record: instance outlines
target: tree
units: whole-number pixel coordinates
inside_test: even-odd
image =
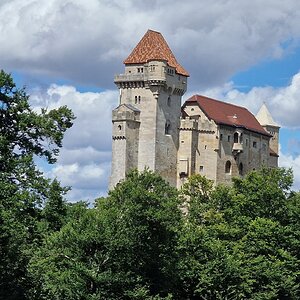
[[[169,299],[171,293],[176,294],[178,279],[176,269],[177,256],[176,251],[177,239],[182,223],[182,215],[179,209],[179,202],[176,189],[172,188],[159,176],[149,171],[140,172],[134,171],[127,175],[126,180],[118,184],[108,197],[99,199],[96,204],[96,208],[86,210],[76,218],[71,219],[60,231],[49,236],[44,246],[38,250],[31,261],[29,271],[34,281],[39,283],[32,291],[30,299],[152,299]]]
[[[191,196],[192,203],[189,214],[181,235],[179,250],[181,254],[179,273],[182,281],[183,293],[183,298],[188,299],[300,299],[299,276],[300,256],[297,250],[299,246],[299,219],[298,215],[300,202],[299,194],[291,192],[292,175],[290,170],[280,169],[263,169],[248,174],[244,179],[235,179],[232,187],[218,186],[210,189],[203,199],[203,192]],[[198,191],[208,186],[203,178],[198,181]],[[185,190],[190,191],[191,187],[195,188],[195,182],[193,178],[192,184],[187,183]]]
[[[37,223],[40,217],[40,207],[47,198],[48,191],[51,187],[49,180],[44,178],[42,173],[35,167],[34,156],[45,157],[49,163],[54,163],[61,147],[64,132],[73,125],[74,114],[66,107],[62,107],[48,111],[44,109],[39,113],[34,111],[29,105],[29,97],[24,89],[18,89],[10,75],[1,70],[0,75],[0,213],[0,247],[1,251],[0,266],[0,295],[5,299],[23,299],[26,279],[26,267],[30,255],[29,250],[38,237]]]

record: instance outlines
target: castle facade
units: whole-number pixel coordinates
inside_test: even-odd
[[[276,167],[278,163],[278,153],[279,127],[274,121],[264,103],[256,117],[245,108],[195,94],[182,105],[182,97],[186,91],[189,74],[178,62],[163,37],[159,32],[148,30],[144,36],[124,62],[125,66],[125,73],[115,76],[114,82],[120,90],[119,105],[112,113],[112,164],[109,188],[113,188],[120,180],[124,179],[127,172],[134,168],[141,170],[148,168],[158,173],[173,186],[180,187],[191,174],[202,174],[216,183],[230,183],[233,176],[242,176],[253,169],[257,169],[263,166]]]

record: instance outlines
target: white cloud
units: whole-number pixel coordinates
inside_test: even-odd
[[[191,95],[197,93],[246,107],[253,113],[256,114],[263,102],[265,102],[274,119],[280,126],[290,128],[300,128],[300,119],[299,121],[300,109],[299,101],[300,97],[300,72],[293,76],[292,80],[288,86],[278,88],[270,87],[254,87],[248,93],[242,92],[235,88],[233,82],[227,83],[222,86],[195,92],[188,95]]]
[[[99,85],[104,88],[111,87],[113,74],[122,71],[122,62],[149,27],[162,32],[179,60],[191,74],[191,86],[197,85],[205,88],[218,85],[224,82],[235,73],[267,57],[279,58],[289,52],[299,41],[300,9],[299,0],[267,0],[263,2],[259,0],[248,1],[220,0],[212,2],[208,0],[199,1],[195,0],[184,1],[178,0],[169,1],[165,0],[148,2],[128,0],[124,1],[114,0],[70,0],[66,1],[54,0],[13,0],[0,3],[0,65],[10,71],[22,71],[27,74],[48,75],[71,80],[81,84]]]
[[[51,85],[46,91],[38,90],[33,91],[31,97],[31,104],[38,110],[42,107],[48,107],[49,110],[66,104],[72,110],[76,117],[73,127],[66,132],[58,162],[50,171],[46,172],[49,177],[57,177],[63,185],[72,187],[72,191],[68,195],[69,201],[84,200],[93,201],[96,197],[107,194],[108,179],[110,174],[111,146],[111,110],[118,105],[118,91],[107,91],[96,93],[87,92],[81,93],[71,86],[65,86]]]
[[[282,167],[288,168],[292,168],[294,177],[294,183],[293,187],[295,189],[293,190],[300,191],[300,155],[296,157],[293,157],[292,155],[280,153],[279,161],[279,165]]]
[[[299,103],[300,95],[300,72],[293,76],[292,80],[288,86],[278,88],[270,87],[255,87],[246,93],[240,91],[234,87],[234,83],[232,82],[227,83],[222,86],[195,92],[186,96],[189,97],[193,94],[199,94],[218,99],[246,107],[254,114],[258,111],[263,102],[266,103],[275,121],[282,127],[295,129],[300,128],[300,122],[299,118],[300,114],[300,107]],[[300,144],[298,140],[290,139],[291,146],[286,148],[289,153],[280,152],[279,166],[293,169],[294,177],[294,189],[300,190]]]
[[[106,194],[110,174],[111,152],[111,110],[118,105],[118,91],[108,91],[96,93],[81,93],[71,86],[64,86],[52,85],[45,91],[34,90],[31,96],[32,103],[36,109],[46,106],[50,109],[63,105],[70,107],[77,117],[72,128],[66,134],[58,162],[48,175],[52,177],[56,177],[65,185],[71,186],[72,190],[67,198],[72,201],[83,199],[93,200],[97,197]],[[300,72],[292,78],[290,85],[281,88],[263,87],[256,87],[245,93],[238,91],[232,82],[216,88],[199,91],[199,93],[248,107],[253,113],[258,110],[263,101],[267,102],[268,107],[278,123],[286,127],[300,127],[300,123],[297,118],[300,114],[300,108],[296,105],[300,89],[299,79]],[[300,157],[295,148],[299,147],[299,143],[294,142],[292,147],[294,154],[280,153],[280,166],[293,167],[295,179],[295,188],[300,190]],[[190,96],[186,94],[185,99]]]

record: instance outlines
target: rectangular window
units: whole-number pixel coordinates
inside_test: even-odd
[[[223,138],[223,134],[220,134],[220,139],[222,142]]]
[[[228,135],[228,142],[230,142],[230,135]]]
[[[253,148],[257,148],[257,142],[255,141],[253,141]]]
[[[202,173],[204,170],[204,166],[200,166],[200,172]]]

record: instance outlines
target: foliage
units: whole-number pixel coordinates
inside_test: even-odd
[[[40,283],[31,290],[30,299],[171,299],[169,293],[176,291],[177,278],[175,270],[177,238],[182,224],[182,215],[179,209],[179,202],[176,189],[172,188],[157,175],[146,170],[140,174],[135,170],[127,175],[126,180],[120,184],[109,194],[108,198],[99,198],[96,204],[96,208],[83,211],[78,217],[70,220],[60,231],[50,236],[32,258],[29,270],[33,281]]]
[[[196,202],[197,198],[202,201],[203,196],[201,192],[191,196],[192,203],[186,223],[181,235],[180,250],[181,254],[180,273],[184,290],[183,297],[187,299],[298,299],[300,295],[299,284],[299,255],[297,251],[299,244],[299,224],[296,216],[299,212],[299,193],[289,193],[292,182],[292,175],[290,170],[280,169],[264,169],[250,173],[243,179],[235,179],[232,187],[218,186],[207,191],[205,201]],[[205,189],[208,185],[205,178],[200,178],[198,182],[197,190]],[[194,187],[196,178],[192,178],[192,184],[187,183],[184,190]]]
[[[0,71],[0,299],[23,299],[27,284],[26,270],[31,251],[34,247],[43,237],[39,228],[39,223],[41,219],[41,207],[44,202],[51,199],[51,190],[59,188],[56,192],[63,194],[58,182],[50,184],[49,180],[44,178],[41,172],[37,170],[33,158],[37,156],[46,158],[49,163],[54,163],[62,143],[63,133],[72,126],[73,114],[68,108],[64,107],[48,111],[44,109],[39,113],[35,112],[30,106],[29,97],[24,89],[17,89],[11,76],[3,71]]]
[[[17,89],[10,75],[1,70],[0,77],[0,299],[67,299],[144,299],[148,300],[193,299],[300,299],[300,193],[291,191],[293,178],[291,170],[266,168],[252,172],[243,178],[235,178],[231,186],[214,186],[213,182],[199,175],[191,176],[179,193],[155,173],[147,170],[140,173],[134,170],[108,194],[108,198],[98,198],[93,209],[83,202],[71,204],[65,202],[64,196],[68,189],[61,187],[57,180],[49,181],[36,168],[33,158],[37,156],[46,158],[50,163],[54,163],[62,142],[63,134],[72,124],[74,117],[71,111],[65,107],[56,110],[36,112],[29,105],[29,98],[24,89]]]

